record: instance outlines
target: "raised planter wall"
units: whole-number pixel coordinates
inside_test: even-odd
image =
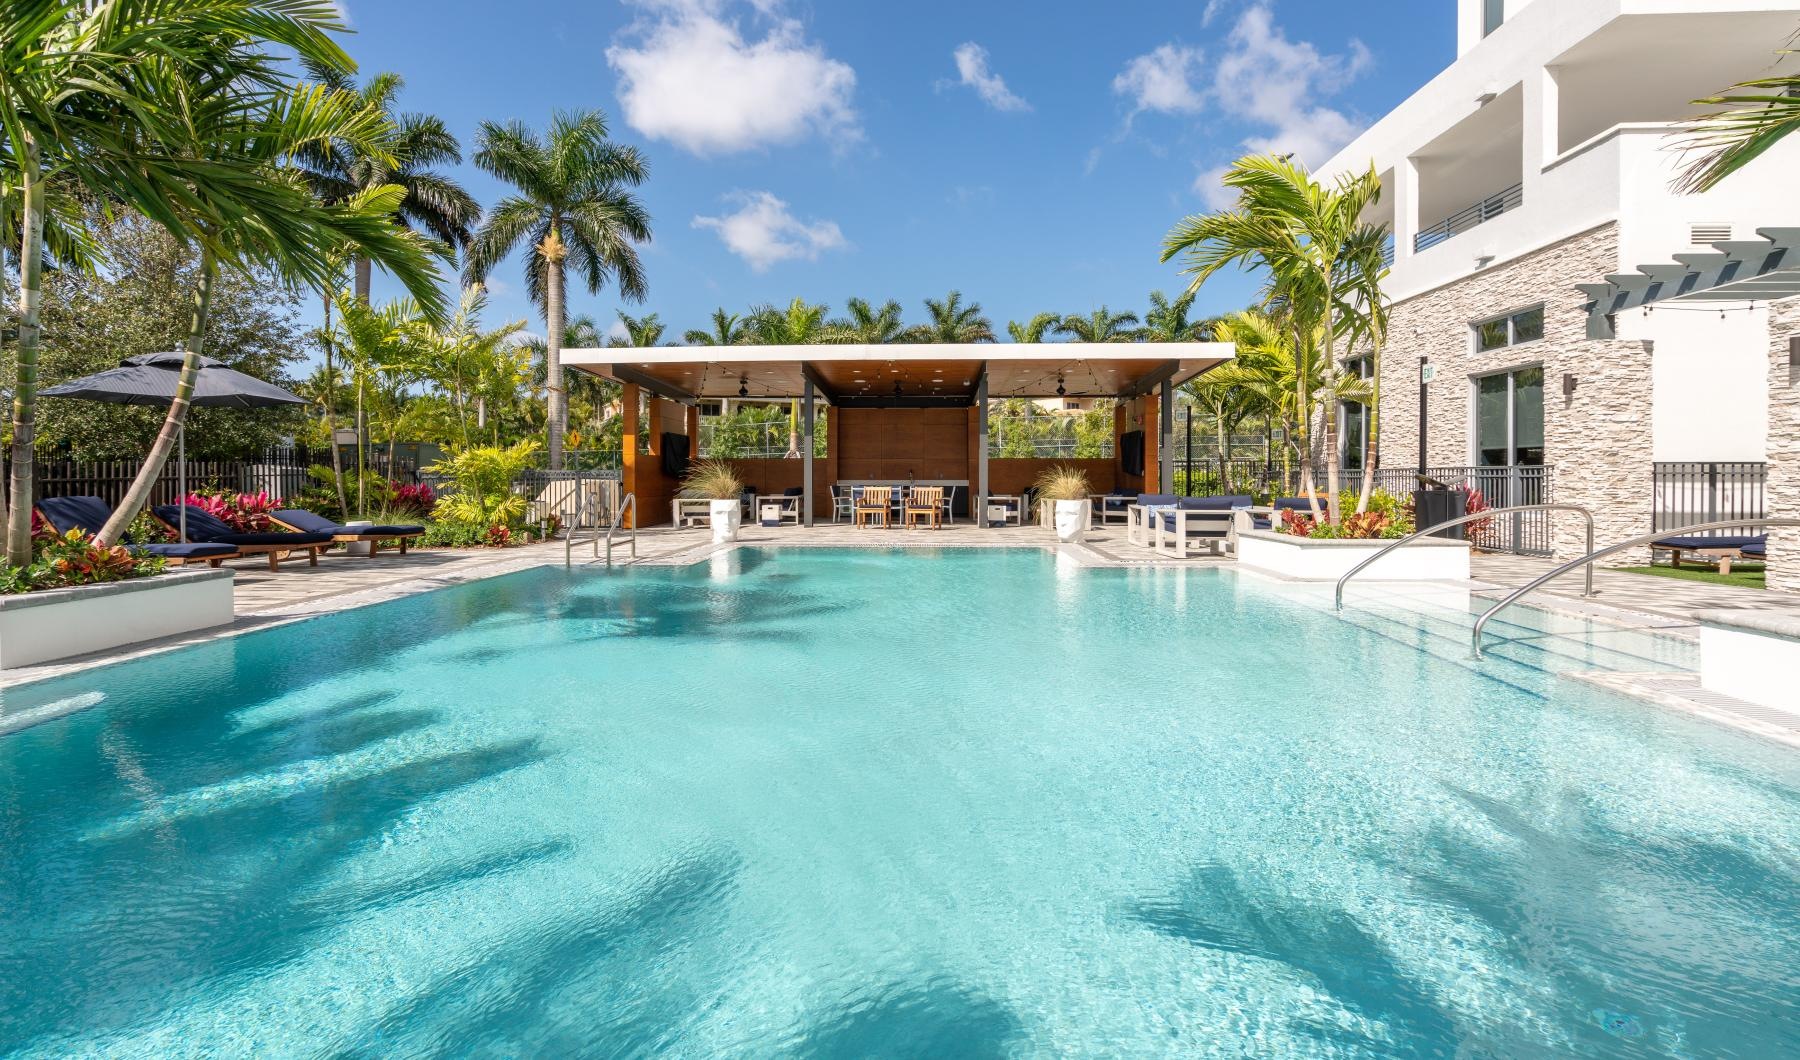
[[[233,573],[228,568],[173,572],[142,579],[0,597],[0,670],[40,664],[227,624],[233,619]]]
[[[1237,533],[1236,555],[1240,565],[1297,580],[1333,582],[1392,542],[1387,540],[1314,540],[1266,531],[1248,530]],[[1398,581],[1467,580],[1470,576],[1470,548],[1467,543],[1436,538],[1423,538],[1393,552],[1358,575],[1358,579]]]
[[[1796,675],[1800,675],[1800,620],[1780,613],[1743,609],[1700,610],[1696,615],[1701,624],[1701,686],[1707,690],[1800,716],[1800,683],[1796,683]]]

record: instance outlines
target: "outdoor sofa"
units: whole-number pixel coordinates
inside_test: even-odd
[[[1248,508],[1254,499],[1246,495],[1220,495],[1216,496],[1179,498],[1172,508],[1164,507],[1155,513],[1153,547],[1183,556],[1206,549],[1215,555],[1235,543],[1234,517],[1236,511]]]
[[[422,536],[426,529],[421,525],[411,524],[351,526],[336,523],[324,517],[303,509],[276,510],[272,515],[274,523],[300,533],[329,535],[334,543],[369,543],[371,559],[376,555],[382,541],[398,540],[400,555],[405,556],[411,539]]]
[[[278,571],[281,556],[289,552],[305,551],[309,558],[309,565],[316,566],[321,552],[333,544],[332,535],[320,533],[267,532],[255,533],[240,533],[202,509],[188,504],[186,515],[187,537],[200,542],[228,544],[235,547],[239,556],[266,555],[270,570]],[[153,515],[173,530],[178,527],[181,517],[181,505],[159,505],[152,508]]]
[[[39,514],[47,524],[59,533],[80,530],[90,535],[97,534],[105,525],[112,513],[111,508],[103,498],[92,496],[43,498],[36,506]],[[160,557],[175,566],[203,562],[217,568],[225,559],[237,558],[240,554],[234,546],[221,543],[188,542],[184,543],[152,543],[127,545],[128,550],[138,554]]]

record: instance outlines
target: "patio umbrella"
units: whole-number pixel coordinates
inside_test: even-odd
[[[178,351],[146,354],[127,358],[117,367],[40,390],[40,396],[132,405],[167,406],[173,402],[180,373],[186,354]],[[202,356],[190,401],[193,406],[247,409],[307,403],[304,399],[284,389],[228,367],[216,359]],[[178,490],[183,501],[187,495],[185,459],[185,423],[178,435]],[[180,505],[179,538],[186,542],[186,503]]]

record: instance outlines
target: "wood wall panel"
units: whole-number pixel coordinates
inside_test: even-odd
[[[871,409],[847,408],[834,410],[837,427],[837,478],[842,480],[875,479],[973,480],[967,443],[968,417],[967,409]]]

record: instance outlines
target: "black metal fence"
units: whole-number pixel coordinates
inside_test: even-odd
[[[565,526],[608,526],[617,514],[621,501],[622,473],[613,469],[577,469],[563,470],[529,469],[516,476],[511,483],[511,493],[527,499],[525,523],[536,523],[555,514]],[[454,485],[448,477],[427,472],[418,475],[418,480],[440,493],[454,490]]]
[[[329,451],[312,451],[302,448],[284,448],[270,451],[255,459],[223,461],[189,460],[186,466],[186,482],[189,490],[226,489],[252,493],[262,490],[282,499],[295,495],[308,483],[308,468],[315,464],[329,464]],[[38,459],[34,465],[34,500],[59,496],[98,496],[111,505],[119,503],[141,468],[141,460],[122,460],[81,462]],[[181,469],[172,458],[153,487],[151,504],[174,503],[178,498]],[[10,461],[6,461],[6,473],[10,475]]]
[[[1767,464],[1757,462],[1658,462],[1653,465],[1653,531],[1668,530],[1692,524],[1742,518],[1750,521],[1765,517]],[[1753,534],[1761,531],[1750,527],[1736,527],[1713,532],[1717,535]]]
[[[1480,495],[1480,501],[1490,509],[1553,502],[1553,468],[1538,466],[1493,467],[1475,466],[1438,466],[1425,468],[1379,468],[1373,473],[1374,486],[1404,500],[1418,488],[1420,474],[1455,489],[1465,489]],[[1197,456],[1191,465],[1181,461],[1174,465],[1175,493],[1184,496],[1240,494],[1295,496],[1302,492],[1298,465],[1278,461],[1201,459]],[[1551,512],[1514,513],[1471,524],[1468,536],[1481,549],[1525,555],[1551,555],[1553,550]],[[1359,489],[1363,473],[1358,469],[1340,469],[1340,488]],[[1315,489],[1324,490],[1326,479],[1323,469],[1315,469]]]

